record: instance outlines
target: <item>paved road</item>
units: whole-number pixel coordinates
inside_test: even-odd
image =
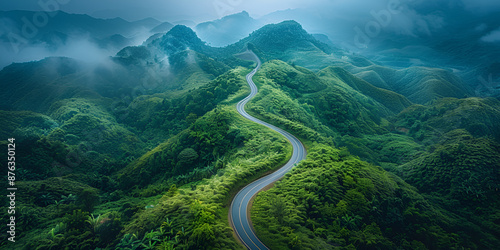
[[[289,161],[281,168],[275,172],[259,179],[248,185],[238,192],[238,194],[233,199],[230,210],[230,216],[233,228],[236,233],[245,246],[249,249],[269,249],[257,238],[249,221],[248,207],[252,198],[265,187],[283,177],[294,165],[302,160],[306,158],[306,151],[302,143],[294,136],[286,131],[265,122],[259,120],[249,115],[244,109],[246,103],[257,94],[258,90],[252,79],[255,74],[260,68],[261,62],[257,56],[252,52],[247,52],[252,54],[246,55],[258,63],[257,67],[245,77],[251,89],[251,94],[237,104],[237,109],[240,114],[251,121],[261,124],[278,132],[288,139],[293,147],[293,153]]]

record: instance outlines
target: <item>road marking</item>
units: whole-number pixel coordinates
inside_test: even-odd
[[[252,238],[253,237],[263,246],[267,249],[267,248],[260,240],[252,229],[249,219],[247,211],[251,199],[255,196],[265,187],[279,180],[299,162],[304,159],[307,152],[301,141],[296,138],[295,136],[288,132],[275,126],[260,120],[248,114],[243,107],[258,93],[258,89],[252,78],[261,67],[261,63],[258,57],[254,54],[257,62],[257,67],[246,76],[246,80],[251,90],[250,94],[237,104],[237,110],[242,116],[251,121],[269,128],[279,133],[287,139],[292,145],[292,154],[289,161],[282,167],[273,173],[263,177],[247,185],[237,193],[232,202],[230,208],[230,216],[233,223],[234,230],[244,245],[249,249],[255,249],[254,246],[259,250],[261,249]],[[236,226],[233,216],[234,201],[238,202],[238,209],[237,213],[239,218],[239,225],[250,242],[246,243]],[[259,189],[248,198],[248,202],[244,201],[250,193],[257,188]],[[245,205],[245,217],[242,216],[242,206]],[[242,194],[243,196],[239,202],[235,200],[241,196]],[[253,242],[253,247],[248,245]],[[245,219],[243,224],[242,217]],[[248,232],[246,228],[248,228],[250,232]]]

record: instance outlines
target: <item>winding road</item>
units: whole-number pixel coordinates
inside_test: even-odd
[[[238,192],[232,201],[229,213],[231,224],[235,232],[243,244],[249,249],[268,249],[257,237],[250,222],[250,218],[249,207],[253,197],[267,186],[275,182],[284,176],[287,172],[291,170],[294,165],[302,160],[306,158],[306,150],[301,141],[291,134],[286,131],[251,116],[244,109],[245,105],[257,94],[258,90],[252,79],[255,74],[261,67],[261,61],[253,52],[248,51],[251,60],[257,62],[257,67],[245,77],[250,87],[251,93],[237,104],[237,111],[244,117],[252,121],[263,125],[283,135],[293,145],[293,152],[291,158],[283,167],[271,174],[263,177],[251,183]]]

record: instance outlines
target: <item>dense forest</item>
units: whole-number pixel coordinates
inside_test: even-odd
[[[491,122],[499,118],[499,100],[474,98],[460,99],[447,98],[437,100],[426,105],[412,105],[393,116],[390,110],[369,107],[375,102],[368,97],[353,97],[348,101],[335,102],[338,94],[328,93],[328,86],[335,86],[337,93],[344,90],[343,98],[350,98],[346,82],[338,83],[338,75],[329,74],[317,79],[327,86],[315,92],[305,89],[280,87],[293,85],[293,81],[301,77],[288,78],[290,67],[277,71],[275,65],[281,63],[272,61],[264,66],[259,80],[261,90],[250,108],[256,115],[280,125],[311,143],[308,158],[272,188],[258,195],[253,208],[252,218],[258,235],[271,249],[305,249],[345,247],[355,249],[450,249],[462,247],[477,249],[494,249],[498,242],[499,168],[498,126]],[[328,112],[321,112],[329,100],[333,121],[328,119]],[[298,67],[297,71],[313,74]],[[314,129],[316,134],[305,132]]]
[[[269,189],[258,194],[250,211],[256,234],[270,249],[496,249],[500,243],[500,100],[475,96],[463,79],[450,71],[430,67],[390,68],[356,54],[337,49],[317,40],[293,20],[266,26],[239,42],[223,48],[213,48],[201,41],[191,29],[180,25],[140,46],[125,47],[105,65],[91,65],[68,58],[52,58],[7,66],[0,73],[0,87],[10,90],[0,93],[1,144],[4,149],[10,143],[4,138],[16,138],[16,186],[19,190],[16,200],[16,243],[9,242],[5,233],[0,236],[2,249],[244,249],[229,224],[228,213],[232,198],[244,186],[287,163],[293,147],[277,132],[247,120],[237,113],[235,104],[250,93],[245,77],[257,64],[234,55],[251,49],[263,60],[262,67],[253,78],[260,91],[245,107],[251,115],[288,131],[298,137],[308,149],[308,157]],[[8,214],[2,212],[2,223],[9,220]],[[9,204],[5,195],[2,204]]]

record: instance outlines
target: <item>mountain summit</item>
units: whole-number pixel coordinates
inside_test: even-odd
[[[195,27],[195,31],[202,40],[207,41],[211,46],[220,47],[226,46],[237,42],[241,39],[248,36],[252,32],[262,26],[259,22],[254,19],[245,11],[227,16],[217,20],[201,23]]]
[[[251,43],[264,52],[272,54],[281,53],[289,49],[297,49],[303,51],[316,50],[318,49],[328,54],[331,53],[331,49],[325,44],[319,41],[309,34],[303,28],[298,22],[290,20],[291,21],[286,21],[276,24],[269,24],[254,32],[247,38],[244,39],[240,42]]]
[[[156,36],[149,38],[142,48],[133,49],[130,47],[125,48],[117,54],[120,58],[124,55],[137,54],[131,52],[140,52],[144,55],[149,53],[157,58],[161,58],[165,55],[169,57],[183,51],[190,50],[203,54],[212,58],[216,58],[223,61],[227,64],[233,65],[232,55],[245,51],[250,46],[258,52],[263,60],[268,60],[275,59],[286,60],[287,52],[292,51],[312,51],[323,54],[331,54],[332,50],[329,46],[319,41],[305,31],[300,24],[294,21],[286,21],[278,24],[269,24],[255,31],[245,38],[235,43],[222,48],[213,47],[202,41],[192,29],[183,25],[177,25],[164,35],[159,37]]]
[[[153,41],[153,44],[157,44],[164,51],[168,54],[171,54],[188,49],[198,51],[202,51],[206,46],[204,42],[199,38],[193,30],[183,25],[177,25],[170,30],[166,35],[157,40]]]

